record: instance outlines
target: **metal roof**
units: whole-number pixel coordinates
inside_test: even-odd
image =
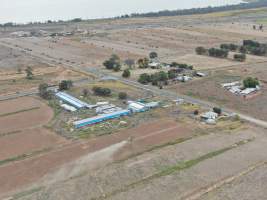
[[[81,120],[74,122],[73,123],[75,126],[81,124],[86,123],[92,121],[98,120],[100,119],[112,117],[117,115],[121,115],[131,112],[128,110],[122,110],[120,111],[119,111],[107,114],[99,115],[94,117]]]
[[[90,105],[70,95],[64,92],[60,92],[56,93],[56,96],[70,104],[76,107],[77,108],[86,108],[84,107],[90,108],[93,106],[91,105]]]

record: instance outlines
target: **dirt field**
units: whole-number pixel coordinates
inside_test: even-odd
[[[46,124],[51,120],[53,116],[53,112],[51,108],[37,100],[33,98],[20,98],[14,101],[18,101],[17,104],[18,105],[14,108],[18,108],[12,113],[12,112],[7,113],[3,116],[0,117],[1,134],[2,134],[18,130],[22,130],[31,128],[40,127]],[[19,104],[20,101],[24,102],[25,101],[29,101],[37,105],[36,107],[32,107],[32,106],[25,109],[24,110],[20,109]],[[10,106],[7,100],[7,103],[3,103],[0,105],[6,107],[13,106],[11,105],[15,102],[12,102]],[[15,100],[10,100],[13,101]],[[29,103],[24,103],[27,104]]]

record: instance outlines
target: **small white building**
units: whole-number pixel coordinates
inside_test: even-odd
[[[192,77],[184,75],[183,76],[179,76],[175,79],[178,81],[185,82],[192,80]]]
[[[60,106],[67,111],[72,112],[74,112],[78,110],[74,107],[66,104],[61,104]]]
[[[208,111],[210,112],[203,113],[201,116],[202,119],[207,120],[211,120],[209,119],[213,120],[216,120],[218,118],[218,114],[212,111]]]
[[[134,113],[143,112],[147,111],[147,108],[145,104],[138,102],[130,102],[128,106],[128,109],[132,111]]]
[[[240,94],[244,96],[248,95],[257,91],[259,89],[255,88],[247,88],[243,90],[242,90]]]
[[[240,85],[240,82],[238,81],[236,81],[234,82],[221,84],[223,88],[229,88],[235,86]]]
[[[152,62],[147,65],[151,68],[155,68],[153,69],[157,68],[160,68],[161,66],[162,65],[158,62]]]
[[[205,77],[206,75],[206,74],[201,72],[197,72],[196,75],[200,77]]]

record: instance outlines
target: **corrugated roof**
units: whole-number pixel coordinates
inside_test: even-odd
[[[131,112],[128,110],[120,110],[122,111],[112,112],[114,113],[105,114],[97,116],[90,118],[85,119],[77,121],[73,123],[75,126],[81,124],[91,121],[98,120],[104,118],[111,117],[115,115],[120,115],[125,114]]]
[[[77,108],[82,108],[87,107],[89,108],[93,106],[91,105],[90,105],[70,95],[64,92],[60,92],[56,93],[56,96],[63,100],[64,101],[65,101],[74,106]]]

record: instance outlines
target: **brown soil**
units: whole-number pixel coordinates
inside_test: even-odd
[[[77,159],[83,155],[100,150],[113,144],[115,144],[133,137],[131,145],[124,148],[122,152],[116,155],[114,159],[121,159],[133,154],[147,150],[152,146],[156,146],[181,138],[188,137],[192,134],[189,128],[182,127],[177,123],[171,120],[160,120],[162,121],[153,122],[148,124],[112,135],[104,136],[93,139],[87,142],[79,142],[66,145],[61,148],[33,158],[0,167],[0,195],[26,186],[37,181],[42,177],[49,173],[51,173],[64,164]]]

